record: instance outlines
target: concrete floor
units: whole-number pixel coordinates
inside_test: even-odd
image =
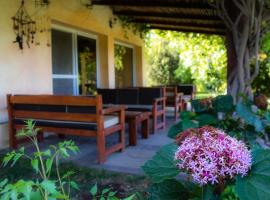
[[[136,146],[128,146],[128,134],[126,131],[126,147],[125,151],[121,152],[117,152],[110,155],[105,163],[100,165],[97,162],[96,139],[94,138],[76,137],[70,136],[60,139],[54,135],[50,136],[43,141],[40,145],[42,149],[46,149],[50,144],[56,144],[63,140],[73,140],[79,148],[80,152],[75,155],[71,155],[69,161],[73,162],[78,165],[91,168],[96,168],[119,172],[122,172],[136,174],[142,174],[143,172],[141,168],[146,161],[152,158],[155,153],[163,146],[174,141],[166,136],[168,131],[169,127],[175,123],[172,119],[167,119],[167,129],[157,131],[155,134],[150,134],[149,139],[142,139],[139,132],[137,138],[138,138]],[[109,136],[107,140],[108,145],[113,142],[117,140],[117,138],[113,136]],[[29,153],[33,151],[33,147],[28,145],[27,150]]]

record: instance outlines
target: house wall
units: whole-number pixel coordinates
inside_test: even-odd
[[[6,147],[8,139],[7,126],[6,94],[52,94],[52,63],[51,46],[46,45],[50,40],[50,34],[39,34],[39,40],[41,45],[37,46],[33,45],[29,50],[26,46],[23,51],[19,50],[18,45],[13,43],[15,39],[15,35],[12,29],[12,22],[11,18],[16,12],[20,5],[20,1],[16,0],[0,0],[0,91],[0,148]],[[142,62],[142,40],[128,31],[128,39],[126,36],[118,21],[113,28],[109,28],[109,19],[114,16],[108,6],[95,6],[90,10],[80,4],[81,0],[53,0],[48,8],[35,8],[33,1],[25,1],[26,7],[30,15],[35,19],[36,16],[44,14],[49,16],[51,24],[55,24],[64,26],[97,35],[98,39],[98,46],[100,79],[100,87],[115,87],[114,58],[114,40],[120,40],[134,46],[136,50],[136,79],[137,85],[142,85],[143,69]]]

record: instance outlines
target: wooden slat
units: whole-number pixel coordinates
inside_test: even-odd
[[[106,156],[108,156],[113,153],[122,149],[123,148],[123,144],[121,143],[117,143],[119,144],[113,145],[113,146],[108,148],[107,150],[106,148]]]
[[[123,125],[121,124],[117,124],[119,125],[115,125],[111,127],[106,128],[104,131],[105,133],[104,132],[105,136],[107,136],[121,130],[123,127]]]
[[[14,110],[13,113],[13,117],[16,118],[35,119],[53,120],[70,121],[89,122],[96,122],[97,120],[97,115],[95,114],[76,113],[72,113],[56,112],[50,112],[32,111],[18,111]]]
[[[50,132],[54,133],[61,134],[61,133],[67,135],[74,135],[86,137],[95,137],[97,136],[97,132],[96,131],[88,130],[73,129],[67,128],[61,128],[51,127],[41,126],[37,126],[34,128],[38,128],[42,129],[43,132]],[[15,129],[19,130],[25,128],[25,126],[23,125],[14,125]]]
[[[13,104],[25,104],[44,105],[60,105],[79,106],[95,106],[97,103],[100,97],[90,97],[70,96],[64,96],[46,95],[18,95],[14,96],[11,96],[10,98],[10,102]]]

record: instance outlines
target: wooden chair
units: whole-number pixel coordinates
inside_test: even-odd
[[[174,118],[176,122],[179,118],[179,112],[183,111],[182,110],[182,93],[178,93],[177,88],[177,86],[167,86],[165,87],[166,91],[166,98],[167,96],[166,103],[166,107],[172,107],[174,111]]]

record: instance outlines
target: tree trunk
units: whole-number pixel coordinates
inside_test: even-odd
[[[227,39],[229,38],[230,45],[233,49],[233,53],[235,53],[235,62],[229,61],[229,64],[233,64],[235,66],[229,68],[228,81],[227,85],[228,89],[228,94],[232,95],[235,103],[242,100],[242,95],[246,95],[249,99],[253,100],[253,93],[251,85],[253,81],[258,74],[259,70],[259,61],[258,57],[261,31],[262,13],[264,5],[264,0],[229,0],[216,0],[214,6],[218,11],[219,15],[225,24],[230,35]],[[255,66],[253,69],[250,63],[255,59]],[[228,55],[232,54],[232,52],[228,52]],[[230,60],[233,57],[229,57]],[[230,50],[228,47],[228,51]]]

